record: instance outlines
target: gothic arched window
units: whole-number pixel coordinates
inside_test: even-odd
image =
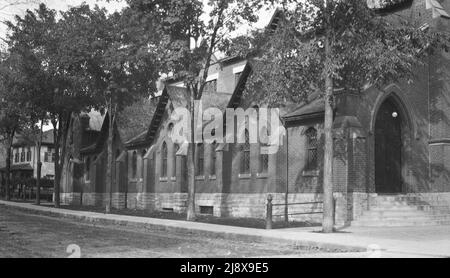
[[[85,165],[86,179],[85,177],[86,181],[88,181],[90,180],[90,164],[91,162],[90,157],[87,157],[86,160]]]
[[[141,176],[142,180],[144,178],[145,168],[144,158],[145,158],[147,154],[147,150],[146,149],[142,149],[141,152]]]
[[[199,176],[203,176],[204,174],[204,148],[203,144],[198,144],[197,147],[197,162],[196,173],[197,171],[196,175]]]
[[[161,162],[162,160],[161,169],[161,177],[166,178],[168,173],[167,168],[168,151],[166,142],[164,142],[162,146],[161,153]]]
[[[176,172],[177,164],[177,154],[180,148],[178,144],[174,144],[173,155],[173,172],[172,177],[176,177],[177,175],[177,170]]]
[[[217,160],[216,153],[217,145],[216,141],[214,141],[211,146],[211,163],[210,174],[211,176],[215,176],[216,174],[216,158]]]
[[[241,154],[240,173],[243,174],[250,174],[250,140],[248,130],[245,130],[245,142],[241,147]]]
[[[267,174],[268,173],[269,163],[269,155],[266,153],[260,153],[259,160],[259,173],[263,174]],[[269,147],[266,145],[261,144],[260,148],[263,147]]]
[[[305,169],[308,170],[317,170],[318,166],[318,143],[317,130],[314,128],[310,128],[305,132],[307,143],[306,149],[307,157],[306,165]]]
[[[135,179],[137,178],[137,153],[135,150],[132,154],[132,160],[131,162],[132,166],[131,164],[132,170],[132,178]]]

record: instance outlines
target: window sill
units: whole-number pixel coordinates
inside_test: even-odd
[[[204,181],[205,180],[205,176],[197,176],[196,175],[195,180],[201,181]]]
[[[171,177],[171,179],[170,180],[174,182],[178,179],[175,177]]]
[[[168,178],[164,177],[160,177],[159,181],[162,182],[168,182]]]
[[[318,177],[320,175],[320,171],[318,170],[312,170],[308,171],[303,171],[302,176],[307,177]]]
[[[216,175],[211,175],[213,176],[209,176],[209,180],[217,180],[217,179]]]
[[[252,177],[252,175],[250,174],[239,174],[239,178],[242,179],[251,179]]]
[[[265,179],[269,177],[268,173],[258,173],[257,176],[258,179]]]

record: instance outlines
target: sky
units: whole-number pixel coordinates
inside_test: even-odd
[[[38,7],[39,3],[45,3],[49,7],[56,10],[66,10],[72,6],[77,6],[84,2],[93,5],[97,4],[101,7],[105,7],[111,12],[122,9],[125,6],[124,1],[119,1],[113,0],[108,2],[105,0],[38,0],[0,0],[0,21],[2,22],[14,19],[14,15],[23,15],[27,9],[33,9]],[[4,39],[7,31],[5,24],[1,23],[0,26],[0,37]],[[17,2],[21,4],[13,5],[8,5]]]
[[[66,10],[72,6],[77,6],[84,2],[90,5],[98,5],[101,7],[105,7],[108,11],[112,12],[120,10],[127,5],[124,0],[109,0],[111,1],[103,0],[0,0],[0,22],[8,21],[9,20],[13,20],[15,15],[23,15],[27,9],[34,9],[41,3],[45,3],[49,7],[56,10]],[[273,11],[262,10],[260,14],[260,21],[252,27],[261,28],[265,26],[269,23]],[[5,38],[7,31],[6,24],[0,23],[0,38]],[[208,0],[203,0],[206,8]],[[12,3],[17,3],[17,2],[21,4],[13,5],[9,5]],[[245,26],[240,30],[245,31]],[[208,11],[207,7],[204,11]]]

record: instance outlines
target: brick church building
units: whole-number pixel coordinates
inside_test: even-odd
[[[384,85],[381,89],[373,87],[358,95],[344,92],[337,92],[334,123],[335,151],[333,174],[336,225],[423,225],[450,223],[450,97],[450,53],[445,51],[435,54],[417,68],[415,80]],[[308,214],[321,211],[324,104],[322,99],[316,98],[305,104],[287,105],[280,115],[286,131],[281,138],[283,143],[275,154],[261,154],[259,144],[198,144],[196,150],[196,208],[199,213],[210,214],[220,217],[242,217],[265,218],[268,194],[272,195],[274,204],[288,204],[309,203],[302,205],[289,205],[289,214],[295,214],[289,219],[321,222],[322,214]],[[183,83],[172,81],[166,83],[160,96],[152,100],[145,100],[124,112],[115,127],[114,152],[116,158],[114,168],[113,207],[122,208],[185,212],[187,207],[187,190],[186,149],[172,141],[171,133],[174,125],[171,115],[176,108],[188,106],[187,95]],[[100,117],[101,125],[94,129],[90,127],[91,115],[75,116],[72,123],[71,155],[64,167],[69,168],[62,184],[61,200],[66,203],[89,205],[104,205],[109,196],[105,189],[106,138],[108,127],[107,115]],[[252,70],[251,62],[236,58],[221,59],[209,69],[208,85],[202,100],[204,110],[211,107],[217,108],[224,112],[228,108],[264,107],[264,103],[256,103],[242,96]],[[442,31],[450,30],[450,0],[404,0],[392,13],[417,17],[424,22],[424,27]],[[285,206],[274,207],[274,215],[283,215]],[[376,1],[367,1],[377,8]],[[278,19],[275,15],[272,24]]]

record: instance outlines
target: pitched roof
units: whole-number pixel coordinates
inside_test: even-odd
[[[147,137],[148,131],[145,131],[126,142],[126,146],[129,148],[137,147],[145,145],[147,145],[148,142]]]
[[[319,98],[311,102],[306,104],[302,104],[296,108],[292,111],[282,116],[283,119],[288,122],[293,121],[304,119],[312,118],[322,116],[324,113],[324,100],[323,98]]]
[[[188,108],[189,99],[187,89],[183,87],[173,86],[169,85],[165,86],[152,115],[151,121],[146,121],[146,123],[150,122],[146,131],[137,134],[124,144],[129,148],[133,148],[142,146],[151,145],[155,137],[163,119],[164,115],[166,112],[167,104],[170,102],[173,108],[184,107]],[[203,111],[209,108],[217,108],[224,112],[226,108],[232,96],[229,93],[219,92],[212,93],[204,92],[202,99],[202,107]]]
[[[252,67],[250,62],[248,62],[244,68],[243,72],[240,76],[234,91],[228,103],[227,107],[230,108],[236,108],[240,105],[242,95],[246,87],[246,83],[252,71]]]
[[[109,116],[108,117],[108,112],[106,112],[103,117],[103,122],[100,131],[94,131],[97,133],[95,143],[81,149],[80,152],[83,153],[92,153],[97,152],[97,153],[101,152],[101,151],[103,147],[106,142],[108,135],[109,122],[110,121],[106,120]]]
[[[367,0],[367,6],[371,9],[379,10],[384,9],[388,9],[393,8],[404,5],[408,5],[412,3],[414,1],[412,0]]]
[[[13,140],[13,146],[34,146],[35,144],[35,140],[37,140],[38,135],[34,134],[27,136],[23,134],[17,134]],[[54,143],[54,138],[53,129],[45,131],[44,131],[42,135],[42,144],[45,145],[53,145]]]
[[[148,127],[155,112],[156,108],[156,100],[146,98],[142,98],[126,108],[118,114],[116,122],[117,128],[121,138],[122,142],[127,142],[143,132],[147,131]]]

